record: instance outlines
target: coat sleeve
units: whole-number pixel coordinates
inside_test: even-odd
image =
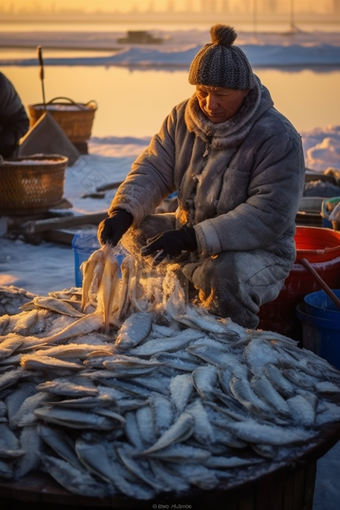
[[[28,131],[29,125],[29,121],[24,107],[16,91],[10,81],[0,72],[0,154],[5,158],[10,157],[16,148],[21,137]]]
[[[113,210],[118,208],[123,209],[132,214],[134,218],[134,225],[138,224],[147,216],[152,213],[162,200],[175,190],[174,178],[175,156],[175,144],[174,140],[177,115],[175,107],[170,114],[164,121],[158,134],[153,137],[148,147],[136,160],[132,165],[131,170],[124,181],[118,189],[112,202],[109,211],[109,215]]]
[[[291,236],[294,229],[295,219],[303,192],[305,168],[303,151],[299,134],[284,133],[280,132],[269,137],[254,150],[253,166],[248,187],[248,196],[247,200],[228,213],[206,220],[196,225],[195,229],[199,250],[204,256],[215,255],[223,251],[242,251],[262,248],[269,246],[286,233]]]

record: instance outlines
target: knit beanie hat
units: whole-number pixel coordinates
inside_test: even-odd
[[[254,84],[255,80],[251,66],[244,52],[238,47],[233,45],[237,35],[234,29],[228,25],[216,24],[210,28],[211,43],[206,44],[197,54],[194,58],[191,64],[189,74],[189,83],[193,85],[202,85],[216,87],[220,87],[243,90],[251,89]]]

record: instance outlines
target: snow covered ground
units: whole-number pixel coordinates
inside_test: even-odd
[[[51,291],[69,288],[75,284],[74,254],[70,246],[45,242],[37,246],[25,243],[21,237],[14,240],[6,237],[7,218],[1,217],[0,222],[0,285],[14,285],[44,296]],[[128,172],[132,162],[148,143],[148,139],[127,137],[121,138],[114,137],[98,138],[93,137],[89,144],[89,155],[81,156],[74,166],[67,168],[64,195],[71,203],[75,214],[107,211],[114,192],[109,190],[102,199],[81,197],[95,191],[95,183],[122,181]],[[340,33],[297,32],[289,35],[275,34],[260,34],[255,38],[250,34],[240,34],[238,42],[245,49],[252,64],[273,66],[286,65],[307,65],[325,64],[340,65]],[[182,32],[178,31],[156,48],[128,46],[110,56],[85,58],[71,57],[66,62],[71,65],[92,65],[105,63],[109,65],[188,65],[196,52],[207,40],[207,32],[195,31]],[[311,171],[322,172],[329,168],[340,170],[340,119],[338,124],[301,133],[305,152],[306,167]],[[42,33],[17,33],[3,32],[0,36],[0,45],[29,45],[53,43],[57,47],[74,47],[81,43],[88,48],[100,48],[117,47],[116,39],[123,34],[110,33],[74,34]],[[340,442],[319,461],[313,510],[338,510],[340,498]],[[27,58],[11,59],[0,57],[0,65],[37,65],[36,59]],[[64,59],[57,58],[54,62],[58,65],[65,64]],[[335,97],[335,107],[339,108],[339,100]],[[154,32],[159,38],[163,33]],[[51,59],[46,64],[54,64]]]

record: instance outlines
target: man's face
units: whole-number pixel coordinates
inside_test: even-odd
[[[201,85],[196,85],[196,94],[201,110],[210,121],[214,123],[220,123],[225,121],[234,116],[241,106],[245,98],[248,94],[250,90],[239,90],[220,87],[213,87]]]

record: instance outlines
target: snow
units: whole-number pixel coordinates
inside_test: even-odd
[[[25,159],[14,161],[6,161],[6,165],[13,166],[13,167],[20,166],[27,166],[32,165],[30,166],[42,165],[51,164],[49,165],[54,165],[56,164],[56,160],[48,159],[49,158],[40,159],[34,158],[36,159],[31,158],[33,159]],[[58,159],[57,161],[58,165],[60,162]],[[65,158],[63,161],[67,162],[66,161]]]
[[[165,38],[164,43],[156,47],[131,45],[120,48],[115,41],[123,33],[81,32],[61,35],[55,32],[3,32],[0,36],[0,46],[37,44],[62,48],[75,46],[100,50],[115,46],[111,55],[91,57],[45,58],[45,65],[71,65],[172,66],[188,66],[192,58],[206,41],[206,31],[189,30],[172,32],[170,38],[160,31],[151,33],[156,36]],[[149,142],[149,138],[113,137],[92,137],[89,143],[89,154],[81,156],[75,164],[67,169],[63,196],[74,206],[71,211],[75,214],[106,212],[115,191],[107,191],[102,199],[82,196],[94,193],[99,185],[123,180],[127,174],[133,161]],[[75,258],[71,246],[46,242],[36,245],[25,242],[21,236],[11,240],[7,235],[8,219],[0,216],[0,285],[13,285],[44,296],[49,292],[75,286]],[[296,32],[283,34],[260,34],[240,33],[238,41],[253,65],[274,66],[285,66],[340,65],[340,34],[332,32]],[[306,166],[310,172],[323,172],[331,168],[340,171],[340,124],[316,129],[301,133],[305,156]],[[339,506],[340,488],[338,481],[340,473],[340,442],[319,460],[313,510],[337,510]],[[14,59],[0,57],[0,65],[37,65],[37,59],[21,57]]]
[[[34,46],[38,45],[62,49],[75,47],[100,51],[101,55],[93,56],[52,57],[43,59],[46,65],[97,65],[150,66],[154,67],[163,66],[188,66],[197,52],[207,41],[207,29],[202,30],[187,30],[170,32],[158,31],[149,31],[153,35],[164,40],[161,44],[138,45],[134,44],[120,44],[116,41],[125,33],[119,32],[65,32],[61,34],[57,32],[3,32],[0,36],[0,45],[6,47]],[[237,43],[244,51],[253,66],[267,66],[278,67],[283,66],[340,65],[340,38],[338,32],[307,32],[298,30],[281,33],[268,33],[254,34],[250,32],[239,32]],[[37,65],[37,58],[24,58],[8,59],[0,57],[0,65]],[[103,55],[104,51],[111,54]]]
[[[93,66],[97,65],[104,66],[115,65],[144,67],[149,66],[155,67],[162,66],[189,66],[194,57],[202,46],[196,45],[191,48],[171,51],[145,48],[129,48],[119,51],[115,54],[108,56],[83,57],[45,58],[43,62],[47,65],[88,65]],[[286,47],[275,45],[266,46],[255,44],[246,44],[241,46],[253,66],[270,66],[275,67],[297,65],[303,66],[314,65],[340,65],[340,54],[339,47],[324,44],[314,47],[298,45],[290,45],[288,52]],[[36,58],[32,59],[12,59],[10,65],[36,65]],[[7,61],[0,59],[0,65],[6,65]]]
[[[88,110],[95,109],[79,103],[78,105],[53,104],[49,105],[45,108],[49,111],[51,110],[62,111],[71,111]],[[35,109],[40,110],[44,109],[44,105],[39,105],[35,106]]]

